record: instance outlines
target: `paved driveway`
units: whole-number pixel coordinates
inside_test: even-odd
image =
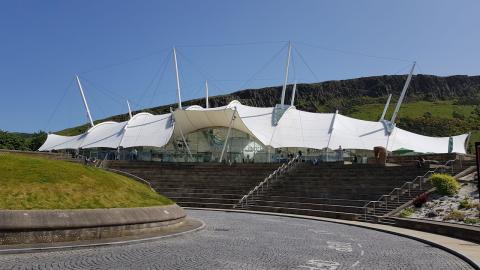
[[[469,265],[457,257],[437,248],[409,239],[376,231],[355,227],[319,221],[241,213],[230,213],[211,211],[189,210],[188,214],[192,217],[202,219],[207,225],[204,230],[180,236],[148,242],[127,245],[25,254],[0,255],[0,269],[258,269],[327,269],[331,270],[340,269],[449,269],[472,269]]]

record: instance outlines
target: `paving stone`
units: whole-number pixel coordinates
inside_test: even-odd
[[[201,219],[208,224],[204,230],[180,236],[148,242],[125,245],[36,253],[0,255],[0,269],[331,269],[438,269],[473,269],[468,264],[455,256],[440,249],[406,238],[372,230],[320,221],[251,214],[188,210],[188,216]]]

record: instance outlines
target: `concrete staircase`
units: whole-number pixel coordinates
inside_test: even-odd
[[[154,189],[161,194],[177,202],[180,206],[187,207],[216,208],[231,209],[239,201],[241,197],[273,171],[278,168],[281,164],[273,163],[233,164],[231,165],[215,163],[168,163],[133,161],[108,161],[108,168],[114,169],[129,173],[147,180]]]
[[[361,219],[364,215],[364,205],[368,202],[377,199],[384,194],[390,193],[392,189],[425,173],[426,169],[409,166],[386,167],[373,165],[343,165],[322,164],[316,166],[304,163],[300,164],[280,181],[271,187],[268,192],[250,199],[246,208],[252,210],[318,216],[354,220]],[[378,214],[389,211],[394,208],[417,196],[422,192],[412,193],[407,197],[402,197],[396,202],[384,209],[378,209]]]
[[[395,220],[388,217],[395,215],[403,209],[411,205],[413,200],[423,193],[430,193],[434,191],[434,188],[431,184],[428,177],[431,175],[431,172],[440,173],[445,173],[454,176],[458,174],[474,164],[474,161],[468,161],[460,162],[457,160],[453,163],[448,163],[448,168],[443,165],[433,165],[433,167],[428,169],[429,173],[424,177],[420,177],[417,179],[412,179],[402,188],[397,187],[389,193],[391,195],[383,195],[383,198],[380,197],[380,201],[376,202],[370,202],[365,209],[364,216],[360,218],[365,221],[382,223],[391,225],[395,224]]]
[[[365,208],[365,204],[375,200],[421,175],[425,174],[428,168],[418,168],[414,166],[382,166],[366,164],[356,164],[346,165],[339,163],[322,163],[315,166],[309,163],[298,163],[295,167],[272,184],[267,190],[249,198],[246,204],[237,205],[237,208],[259,211],[285,213],[375,222],[391,223],[387,215],[431,188],[428,180],[424,179],[421,189],[417,184],[412,185],[410,190],[394,193],[385,201],[376,203],[374,207]],[[148,181],[155,190],[177,202],[180,206],[191,207],[232,209],[240,199],[281,165],[276,163],[236,164],[231,165],[215,163],[168,163],[133,161],[108,161],[108,167],[126,172],[140,177]],[[462,169],[455,169],[454,173]]]

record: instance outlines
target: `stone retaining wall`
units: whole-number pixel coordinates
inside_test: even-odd
[[[455,224],[442,222],[430,221],[418,219],[399,218],[395,218],[395,226],[427,232],[437,234],[448,236],[469,241],[473,242],[480,243],[480,227],[459,224]]]
[[[166,206],[131,208],[91,209],[67,210],[0,210],[0,245],[14,244],[45,243],[69,241],[101,239],[106,238],[128,236],[161,231],[180,225],[184,221],[186,214],[182,208],[175,204]]]

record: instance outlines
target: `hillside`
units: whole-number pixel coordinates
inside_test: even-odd
[[[480,127],[480,76],[472,76],[460,75],[444,77],[420,74],[414,76],[408,90],[405,102],[399,113],[398,126],[421,134],[432,136],[446,136],[474,131],[471,141],[480,140],[480,133],[476,132]],[[298,109],[313,112],[332,112],[337,109],[343,114],[365,120],[377,120],[380,116],[389,93],[393,93],[393,97],[388,116],[391,114],[406,79],[406,75],[383,75],[353,79],[297,85],[297,94],[295,105]],[[235,92],[225,95],[209,97],[211,107],[223,106],[233,100],[237,100],[246,105],[262,107],[273,106],[279,102],[281,93],[281,86],[258,89],[248,89]],[[86,125],[66,129],[56,133],[62,135],[75,135],[83,132],[89,127]],[[142,110],[155,114],[168,113],[170,107],[176,108],[176,103]],[[128,119],[127,113],[95,121],[100,122],[108,120],[119,121],[124,121]],[[197,105],[204,106],[204,99],[196,99],[183,102],[183,106]],[[290,101],[291,85],[288,89],[286,102]]]
[[[0,153],[0,202],[0,209],[66,209],[99,208],[139,207],[172,204],[173,202],[151,190],[148,186],[126,177],[95,168],[69,162],[8,153]]]

